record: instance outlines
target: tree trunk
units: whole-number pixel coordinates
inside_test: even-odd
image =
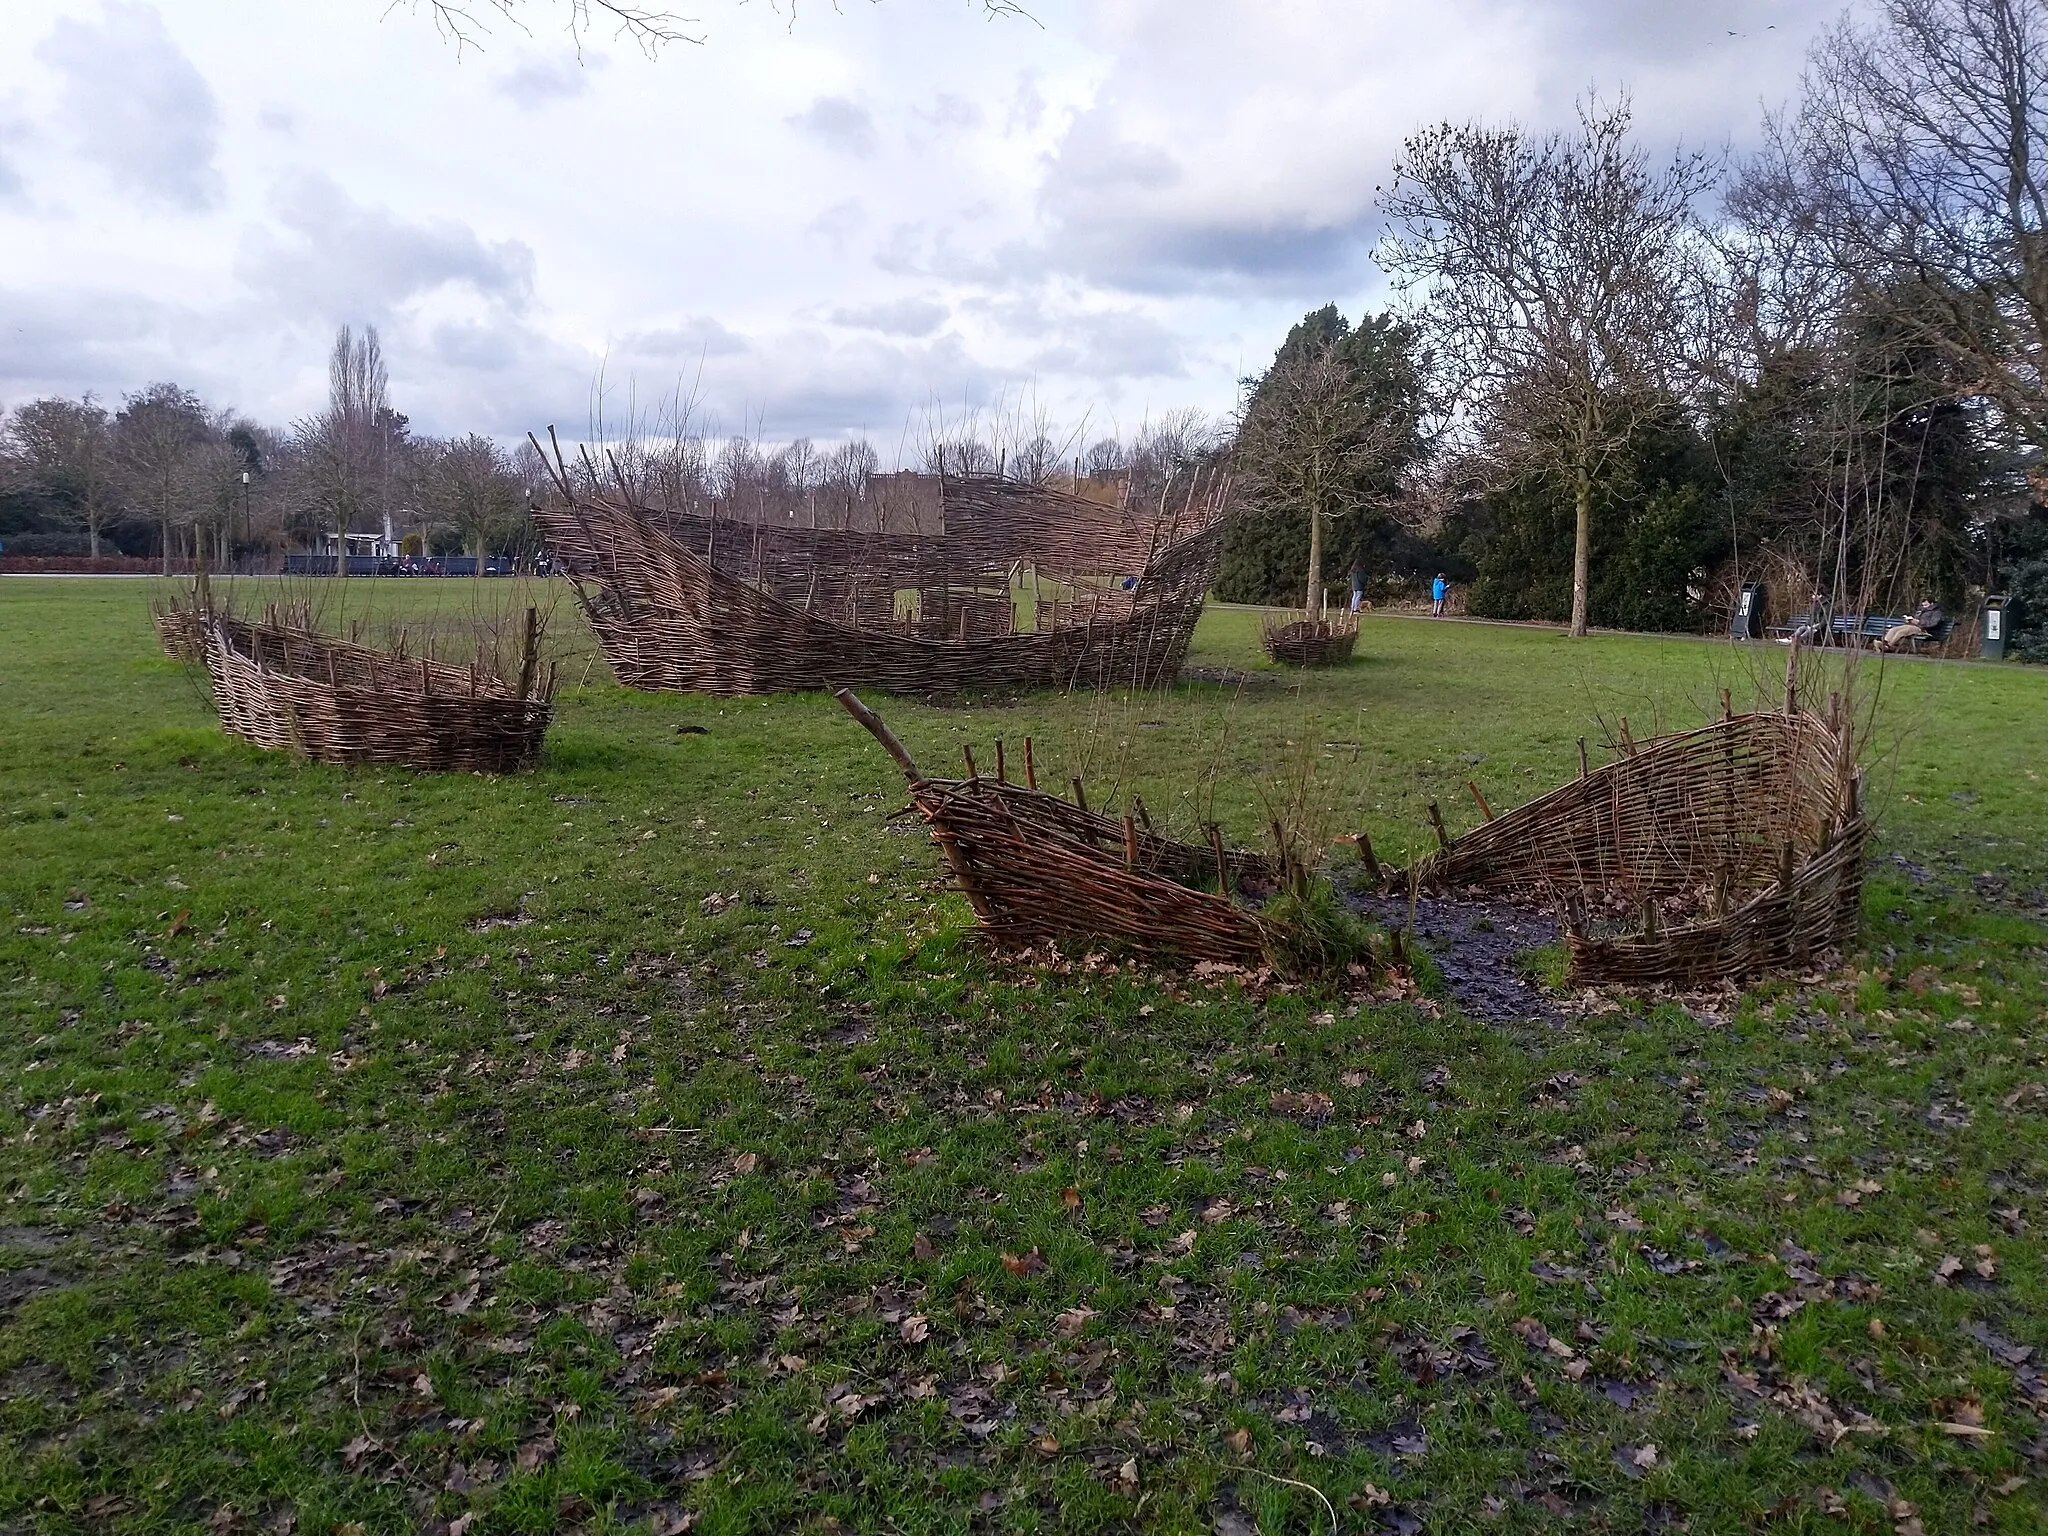
[[[337,557],[336,576],[347,576],[347,541],[346,536],[347,522],[342,520],[337,529]]]
[[[88,526],[89,556],[96,561],[100,555],[100,540],[99,515],[96,509],[88,508]]]
[[[1577,471],[1575,493],[1575,540],[1573,574],[1572,612],[1569,634],[1574,637],[1585,637],[1588,632],[1589,565],[1590,557],[1590,511],[1591,487],[1590,474],[1582,463]]]
[[[1305,601],[1306,617],[1312,621],[1318,617],[1322,584],[1321,572],[1322,552],[1322,519],[1319,509],[1310,507],[1310,537]]]
[[[171,526],[168,505],[162,505],[160,512],[161,574],[167,577],[171,574],[172,563],[171,548]]]

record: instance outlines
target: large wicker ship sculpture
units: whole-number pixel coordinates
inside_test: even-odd
[[[736,695],[857,685],[914,695],[1108,686],[1157,687],[1177,675],[1217,562],[1231,484],[1221,464],[1188,465],[1141,498],[1126,487],[1112,502],[990,475],[875,475],[857,504],[841,504],[824,527],[813,512],[654,507],[621,476],[606,476],[587,454],[573,470],[558,450],[549,462],[554,495],[534,516],[558,567],[570,576],[614,675],[629,687]]]

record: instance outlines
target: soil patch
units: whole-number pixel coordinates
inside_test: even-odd
[[[1471,1017],[1492,1022],[1519,1022],[1532,1019],[1557,1020],[1562,1014],[1543,988],[1529,980],[1516,961],[1517,954],[1558,942],[1561,933],[1555,914],[1499,896],[1461,894],[1417,897],[1414,912],[1414,933],[1435,961],[1457,1005]],[[1404,892],[1355,889],[1343,893],[1348,906],[1388,929],[1408,927],[1409,902]]]

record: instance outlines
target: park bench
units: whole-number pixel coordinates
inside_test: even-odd
[[[1853,645],[1874,644],[1893,628],[1908,622],[1911,615],[1872,614],[1834,614],[1829,623],[1829,636],[1834,642]],[[1808,626],[1812,618],[1811,610],[1795,614],[1784,624],[1771,628],[1774,635],[1787,636]],[[1946,617],[1928,634],[1925,641],[1938,647],[1946,642],[1953,630],[1955,621],[1952,617]],[[1912,644],[1916,649],[1923,642],[1915,640]]]

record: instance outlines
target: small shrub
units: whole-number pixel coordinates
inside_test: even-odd
[[[1298,890],[1284,890],[1267,902],[1262,914],[1274,935],[1266,958],[1276,971],[1287,976],[1322,976],[1340,974],[1351,964],[1364,964],[1377,971],[1382,964],[1375,929],[1343,905],[1329,879],[1315,877]]]

